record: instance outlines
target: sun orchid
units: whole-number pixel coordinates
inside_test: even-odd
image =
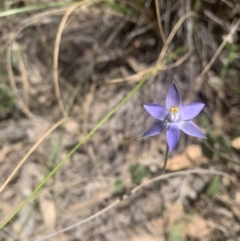
[[[144,107],[148,112],[152,116],[158,120],[142,135],[147,137],[156,135],[166,130],[166,137],[168,145],[170,151],[173,151],[180,138],[180,130],[191,136],[202,138],[206,138],[204,134],[191,120],[199,114],[203,108],[204,104],[195,102],[184,105],[182,105],[182,100],[178,88],[174,82],[173,82],[168,92],[166,99],[165,106],[158,104],[153,103],[144,105]]]

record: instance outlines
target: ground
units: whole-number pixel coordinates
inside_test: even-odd
[[[4,0],[0,4],[0,183],[0,240],[47,240],[142,241],[165,241],[201,240],[226,241],[240,240],[240,179],[239,175],[240,131],[239,125],[240,111],[240,31],[240,8],[237,0],[137,1],[112,0],[98,1],[17,0],[13,1]],[[170,153],[165,173],[162,172],[166,149],[166,133],[150,138],[142,138],[143,133],[154,120],[143,108],[143,104],[154,102],[164,104],[167,92],[173,80],[178,86],[184,103],[199,101],[205,104],[203,111],[194,121],[206,134],[207,140],[196,139],[181,133],[180,141],[175,150]]]

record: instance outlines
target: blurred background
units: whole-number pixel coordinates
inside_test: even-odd
[[[1,0],[0,5],[0,185],[2,186],[21,160],[41,137],[60,120],[67,115],[68,121],[62,121],[26,159],[0,193],[0,224],[4,223],[17,208],[79,141],[141,81],[146,79],[145,84],[97,130],[95,134],[76,150],[66,162],[50,179],[40,192],[25,205],[0,232],[0,240],[35,240],[80,221],[103,209],[138,185],[160,175],[166,150],[165,133],[148,139],[141,137],[154,119],[143,109],[143,103],[163,103],[172,80],[178,85],[184,103],[197,101],[205,103],[205,108],[195,121],[207,136],[207,140],[199,140],[182,134],[175,151],[170,154],[166,172],[177,172],[175,176],[145,187],[117,206],[94,219],[48,240],[117,241],[226,241],[240,240],[240,167],[240,79],[240,5],[238,0],[109,0],[102,1],[34,0]],[[231,176],[231,180],[226,176],[199,174],[178,176],[177,171],[201,168],[208,170],[219,170]]]

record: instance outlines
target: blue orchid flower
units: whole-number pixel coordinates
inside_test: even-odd
[[[173,151],[177,144],[179,140],[180,136],[180,130],[189,135],[200,138],[206,138],[204,134],[191,120],[199,114],[204,107],[204,103],[195,103],[195,102],[184,105],[182,105],[182,100],[178,88],[174,82],[173,82],[167,94],[165,106],[158,104],[152,103],[154,104],[147,104],[143,106],[151,116],[158,120],[145,132],[143,136],[147,136],[147,137],[156,135],[166,130],[166,137],[168,145],[170,151]]]

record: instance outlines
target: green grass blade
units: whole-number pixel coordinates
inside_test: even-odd
[[[169,56],[154,68],[152,72],[144,76],[138,83],[113,109],[109,111],[101,121],[97,123],[91,131],[72,149],[55,167],[40,183],[32,193],[21,203],[20,204],[9,216],[0,226],[0,230],[4,228],[15,216],[34,196],[38,193],[50,178],[56,174],[56,173],[71,156],[76,152],[78,148],[88,140],[106,121],[112,117],[114,113],[118,111],[132,96],[138,91],[155,71],[163,66],[168,62],[174,57],[175,57],[180,53],[186,50],[186,47],[182,47],[178,49],[175,52]]]
[[[10,16],[8,15],[13,15],[26,12],[39,10],[51,8],[60,7],[69,6],[77,2],[67,2],[69,3],[63,2],[57,2],[55,3],[51,3],[35,5],[24,7],[20,8],[12,9],[5,11],[0,12],[0,18],[3,17]]]
[[[52,166],[55,165],[56,159],[57,159],[57,155],[59,151],[64,133],[64,127],[63,129],[64,124],[59,128],[61,128],[56,142],[49,157],[49,163],[47,163],[47,168]],[[27,224],[37,203],[38,202],[34,201],[28,213],[27,212],[27,216],[21,226],[17,234],[18,240],[20,236]],[[68,116],[71,109],[72,107],[75,99],[76,99],[78,93],[79,93],[81,86],[81,84],[79,84],[76,88],[68,103],[66,110]],[[57,196],[55,190],[54,190],[53,194],[52,194],[55,206],[56,206],[57,202]],[[53,185],[55,184],[55,174],[53,177],[54,184]],[[44,175],[46,176],[49,174],[47,173]]]
[[[141,80],[127,95],[124,99],[109,112],[108,113],[83,139],[63,158],[49,174],[45,177],[34,191],[19,205],[16,209],[7,219],[0,227],[0,229],[3,229],[12,219],[31,199],[33,197],[39,192],[44,185],[62,166],[76,151],[80,146],[84,143],[102,126],[119,108],[130,99],[133,94],[144,84],[149,76],[147,76]]]

